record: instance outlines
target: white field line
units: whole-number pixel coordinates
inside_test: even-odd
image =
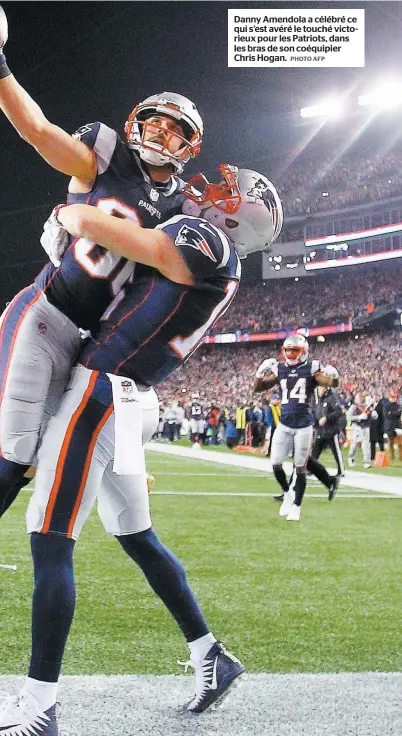
[[[267,458],[216,452],[171,445],[164,445],[156,443],[147,443],[145,449],[150,451],[168,456],[174,456],[221,465],[241,468],[272,473],[272,462]],[[396,477],[380,474],[371,476],[369,472],[362,472],[346,470],[345,478],[341,480],[341,485],[354,488],[359,488],[402,497],[402,477]],[[292,464],[287,461],[284,465],[286,473],[290,474],[292,470]]]
[[[400,736],[402,732],[402,709],[401,705],[402,673],[365,672],[360,673],[275,675],[267,674],[250,674],[240,687],[233,692],[220,710],[189,716],[180,711],[194,694],[194,677],[181,675],[149,676],[78,676],[62,677],[58,694],[60,703],[59,728],[60,736],[216,736]],[[23,677],[1,676],[0,688],[15,695],[23,684]]]
[[[244,497],[267,498],[272,498],[276,494],[271,493],[231,492],[204,492],[184,491],[162,490],[152,491],[152,496],[160,495],[163,496],[196,496],[209,497],[213,496],[222,497]],[[400,500],[396,495],[384,495],[350,492],[341,492],[337,494],[336,498],[350,498],[379,499],[383,500],[385,499]],[[306,493],[304,499],[324,498],[328,498],[328,493]]]

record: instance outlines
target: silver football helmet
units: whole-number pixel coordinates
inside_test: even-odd
[[[304,336],[300,334],[296,334],[285,339],[282,349],[283,358],[287,366],[294,366],[304,362],[308,358],[309,348],[308,342]]]
[[[152,95],[136,106],[129,116],[125,126],[125,131],[129,147],[139,152],[140,157],[144,162],[158,166],[162,166],[169,163],[174,167],[176,173],[180,174],[185,164],[199,154],[203,135],[203,122],[195,104],[181,94],[168,92]],[[147,125],[146,121],[156,115],[162,115],[177,121],[183,127],[184,133],[182,147],[176,152],[172,154],[164,144],[154,141],[144,141],[144,135]]]
[[[211,184],[202,173],[192,178],[183,190],[187,198],[183,206],[183,213],[204,218],[223,231],[235,245],[238,255],[242,258],[253,252],[267,249],[279,235],[283,221],[282,205],[276,189],[266,177],[250,169],[240,169],[227,163],[219,166],[222,179],[218,184]]]

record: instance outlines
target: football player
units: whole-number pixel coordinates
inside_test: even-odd
[[[27,480],[24,476],[33,460],[43,419],[56,410],[81,343],[79,329],[95,330],[106,308],[122,299],[124,286],[133,278],[134,264],[118,254],[113,254],[92,241],[66,236],[53,216],[47,224],[42,243],[54,262],[44,267],[33,284],[18,294],[9,305],[1,320],[0,385],[1,416],[0,421],[0,515],[6,510]],[[67,198],[68,203],[83,202],[151,228],[180,212],[184,199],[182,191],[184,184],[178,176],[185,164],[199,152],[203,133],[203,123],[195,105],[182,95],[166,92],[149,97],[134,108],[125,126],[126,142],[122,141],[114,130],[99,122],[84,125],[72,136],[47,120],[40,108],[18,83],[8,68],[2,49],[7,38],[4,28],[0,37],[0,108],[23,138],[54,168],[71,177]]]
[[[191,395],[192,400],[190,406],[190,440],[195,444],[197,444],[204,439],[205,422],[202,404],[200,402],[200,397],[198,391]]]
[[[301,507],[306,485],[306,467],[310,454],[313,436],[314,416],[312,406],[316,386],[338,386],[338,374],[335,368],[328,366],[324,369],[320,362],[308,358],[309,347],[306,338],[302,335],[298,334],[285,339],[282,349],[283,359],[278,362],[274,357],[263,361],[257,370],[254,391],[264,391],[278,384],[281,397],[281,418],[272,440],[271,457],[275,478],[284,492],[284,498],[279,511],[280,516],[286,516],[287,520],[296,521],[300,519]],[[296,477],[294,485],[289,486],[283,466],[283,462],[292,451]]]
[[[58,218],[74,237],[97,242],[112,252],[136,262],[136,276],[125,295],[81,351],[79,361],[56,416],[52,417],[39,448],[35,489],[27,513],[35,575],[32,630],[33,646],[28,678],[19,697],[7,700],[0,710],[0,730],[11,736],[18,736],[23,730],[33,732],[39,722],[42,736],[57,736],[55,708],[57,685],[64,649],[74,613],[75,600],[73,568],[73,547],[98,495],[98,511],[107,532],[115,536],[125,552],[137,563],[178,624],[190,647],[190,662],[196,673],[196,692],[186,709],[199,714],[221,699],[244,671],[244,666],[217,641],[210,630],[188,584],[182,564],[157,538],[151,525],[142,443],[152,436],[159,420],[158,401],[153,387],[191,356],[206,332],[227,309],[237,291],[241,270],[237,246],[242,254],[267,247],[279,231],[275,221],[280,205],[276,192],[265,178],[253,171],[223,167],[226,186],[206,191],[191,201],[192,216],[178,215],[151,231],[131,221],[109,216],[98,208],[77,204],[60,208]],[[262,179],[271,190],[270,204],[247,196],[256,181]],[[225,212],[226,193],[231,204],[230,213]]]
[[[347,418],[351,421],[352,429],[352,433],[351,442],[349,450],[348,461],[349,466],[353,467],[355,463],[355,456],[358,443],[361,443],[363,457],[364,469],[369,469],[371,465],[370,428],[372,422],[377,419],[378,415],[374,407],[374,401],[373,397],[367,394],[360,392],[355,395],[354,402],[350,407],[347,413]]]

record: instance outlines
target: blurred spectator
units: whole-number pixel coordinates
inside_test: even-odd
[[[240,285],[239,292],[226,313],[214,326],[212,333],[240,330],[253,332],[271,331],[302,326],[310,327],[348,321],[363,313],[372,312],[374,308],[386,303],[393,304],[400,294],[402,302],[402,263],[393,263],[349,267],[345,270],[340,269],[335,273],[303,278],[296,282],[292,279],[268,280],[262,283]]]
[[[394,443],[397,435],[396,430],[401,428],[401,408],[397,401],[397,391],[390,391],[388,398],[384,403],[383,414],[384,412],[384,433],[389,437],[389,450],[391,459],[394,459]],[[401,452],[398,453],[401,457]]]
[[[183,393],[189,397],[187,403],[191,402],[190,395],[195,391],[199,392],[204,405],[211,402],[211,394],[219,406],[226,406],[230,409],[239,407],[239,431],[245,428],[245,418],[240,413],[250,402],[256,403],[251,389],[253,384],[256,367],[267,357],[278,356],[280,344],[267,342],[257,344],[211,345],[201,346],[193,356],[165,382],[157,387],[158,396],[163,403],[179,397],[183,399]],[[338,368],[341,380],[341,398],[343,406],[348,407],[351,397],[363,387],[374,397],[377,403],[383,395],[388,396],[390,391],[397,391],[401,396],[402,378],[402,330],[357,335],[339,339],[327,338],[326,342],[319,345],[310,340],[310,356],[325,363],[331,363]],[[239,396],[246,397],[240,401]],[[268,393],[264,398],[270,398]]]
[[[339,150],[331,149],[324,158],[322,150],[318,152],[308,148],[280,174],[273,172],[272,176],[282,200],[285,216],[300,215],[337,209],[370,201],[385,200],[402,194],[402,174],[400,163],[402,151],[395,148],[392,152],[365,156],[360,152],[355,154],[349,150],[342,158]]]

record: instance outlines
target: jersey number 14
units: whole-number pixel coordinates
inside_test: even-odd
[[[299,378],[289,393],[286,377],[280,381],[282,394],[281,403],[285,404],[289,403],[289,400],[294,399],[301,404],[306,402],[306,378]]]

